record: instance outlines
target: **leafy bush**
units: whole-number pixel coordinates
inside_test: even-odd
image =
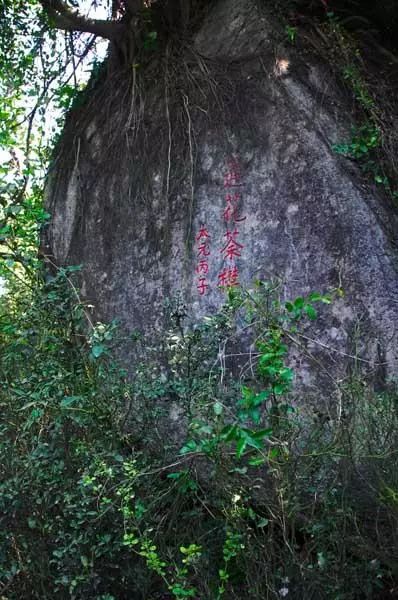
[[[317,318],[317,305],[328,304],[333,298],[314,294],[281,304],[277,286],[259,282],[252,291],[231,290],[226,304],[220,313],[191,328],[183,326],[182,312],[174,309],[175,325],[162,340],[163,356],[154,354],[128,378],[112,356],[119,337],[114,325],[87,326],[87,308],[79,302],[68,271],[62,270],[52,280],[14,299],[4,297],[0,325],[1,356],[0,503],[0,592],[3,599],[90,598],[101,600],[188,598],[204,599],[239,598],[368,599],[397,585],[398,477],[396,458],[398,423],[396,390],[375,395],[358,377],[340,389],[342,410],[301,411],[290,404],[293,375],[289,362],[289,347],[305,320]],[[252,331],[256,344],[243,371],[236,367],[237,327]],[[165,437],[177,406],[179,418],[179,433],[166,444]]]

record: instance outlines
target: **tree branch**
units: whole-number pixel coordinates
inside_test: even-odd
[[[126,28],[122,23],[105,20],[91,19],[85,17],[81,15],[67,6],[64,0],[40,0],[41,4],[48,15],[53,21],[57,28],[68,31],[78,31],[90,33],[96,36],[103,37],[109,39],[113,39],[120,36]]]

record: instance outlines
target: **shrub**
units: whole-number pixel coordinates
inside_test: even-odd
[[[119,337],[115,325],[86,327],[86,308],[78,300],[67,271],[60,271],[52,281],[18,297],[18,311],[6,297],[0,322],[1,357],[0,502],[0,593],[4,599],[89,598],[100,600],[194,598],[204,600],[243,598],[351,599],[378,598],[378,593],[397,586],[398,476],[396,465],[397,431],[397,394],[394,388],[376,395],[357,377],[340,389],[344,411],[305,412],[290,405],[293,375],[288,358],[290,344],[306,319],[316,319],[318,305],[330,303],[332,297],[315,294],[280,303],[277,285],[258,282],[252,291],[230,290],[226,305],[218,314],[189,329],[174,309],[175,325],[162,339],[163,355],[154,354],[128,378],[112,356]],[[231,354],[239,354],[237,329],[251,329],[256,342],[249,365],[239,370]],[[185,428],[186,442],[159,443],[167,428],[167,412],[171,405],[181,412],[179,436]]]

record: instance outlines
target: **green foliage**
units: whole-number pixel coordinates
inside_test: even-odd
[[[339,144],[334,144],[332,147],[335,152],[358,162],[364,172],[370,176],[376,184],[382,185],[394,198],[398,195],[392,188],[390,179],[384,174],[382,162],[380,162],[377,152],[381,148],[382,142],[382,136],[379,127],[368,123],[358,128],[353,128],[353,132],[351,140],[347,143]]]
[[[390,155],[391,150],[387,151],[387,147],[396,145],[395,132],[391,131],[390,118],[384,114],[386,99],[378,96],[377,91],[369,85],[360,50],[356,45],[354,38],[350,36],[336,16],[333,13],[329,14],[328,31],[333,41],[333,51],[343,80],[352,94],[359,116],[357,116],[358,125],[353,128],[351,140],[345,143],[333,144],[333,148],[337,153],[358,161],[364,173],[371,177],[374,183],[382,185],[391,198],[396,200],[397,196],[396,186],[397,176],[394,156]]]
[[[76,38],[62,40],[70,46],[66,68],[55,32],[50,31],[37,2],[4,1],[1,8],[0,55],[0,148],[8,158],[0,170],[0,276],[7,276],[9,294],[0,298],[0,590],[0,596],[6,600],[94,599],[105,600],[176,598],[232,598],[273,599],[285,597],[350,600],[369,598],[397,586],[398,476],[396,466],[398,419],[396,389],[375,395],[360,379],[346,380],[338,389],[339,408],[327,405],[312,411],[305,398],[296,398],[292,352],[306,353],[301,334],[321,314],[327,320],[327,307],[334,295],[311,294],[281,301],[277,283],[256,282],[252,290],[230,290],[223,310],[192,327],[185,325],[185,311],[180,301],[171,303],[172,323],[163,338],[150,342],[135,334],[130,341],[143,360],[129,377],[113,357],[120,335],[115,324],[91,323],[90,308],[80,301],[73,277],[78,268],[60,269],[44,281],[37,255],[39,230],[50,217],[42,209],[43,162],[48,158],[44,108],[50,101],[57,111],[55,119],[84,100],[76,73]],[[375,154],[383,137],[372,118],[346,144],[335,147],[338,152],[360,161],[379,183],[389,185],[377,168]],[[357,65],[345,67],[344,76],[364,110],[376,110]],[[147,10],[143,43],[145,51],[156,50],[159,40]],[[292,44],[297,40],[297,28],[288,26],[285,33]],[[331,18],[331,25],[340,36],[338,25]],[[83,44],[82,56],[91,48]]]
[[[243,536],[239,533],[235,533],[227,529],[225,541],[223,545],[223,559],[224,561],[223,568],[219,569],[220,584],[218,588],[218,592],[217,599],[221,598],[226,592],[228,581],[230,578],[229,569],[230,571],[230,563],[240,555],[245,548],[244,544],[242,542]]]
[[[353,130],[353,135],[349,144],[337,144],[332,147],[338,153],[343,155],[360,161],[363,160],[368,160],[368,157],[372,150],[380,146],[381,141],[380,136],[380,132],[374,125],[368,124],[360,127],[359,129]]]
[[[37,166],[37,161],[28,159],[29,150],[36,146],[32,130],[33,119],[35,114],[32,98],[38,93],[37,72],[35,62],[42,48],[42,41],[39,34],[39,26],[35,2],[6,2],[2,7],[4,19],[0,35],[0,154],[2,161],[0,168],[0,276],[6,279],[18,264],[32,273],[37,264],[38,229],[48,217],[42,207],[41,190],[37,183],[28,184]],[[24,141],[21,131],[23,123],[30,141]]]
[[[258,281],[254,290],[244,292],[230,289],[229,303],[225,309],[230,318],[239,314],[246,323],[246,328],[253,328],[259,333],[256,337],[255,370],[257,375],[254,387],[242,386],[236,400],[236,409],[232,412],[231,407],[217,399],[212,405],[211,411],[206,403],[201,413],[201,403],[195,402],[195,414],[192,415],[191,428],[193,435],[181,449],[182,454],[197,452],[206,454],[211,457],[218,457],[221,446],[233,446],[237,459],[249,452],[251,461],[258,465],[262,461],[264,442],[281,427],[281,419],[293,408],[280,399],[290,393],[294,374],[292,370],[287,364],[288,348],[285,342],[290,335],[297,332],[301,320],[308,318],[312,321],[318,316],[313,304],[321,302],[330,303],[330,297],[314,293],[305,298],[300,296],[292,302],[288,301],[283,304],[275,297],[276,285]],[[214,318],[214,328],[219,327],[220,315]]]
[[[90,567],[106,553],[109,558],[121,544],[109,532],[98,530],[94,521],[109,520],[111,514],[105,495],[99,495],[105,488],[97,483],[102,479],[111,481],[120,466],[121,457],[117,453],[119,445],[113,424],[117,416],[117,390],[122,391],[121,374],[104,364],[98,366],[79,343],[84,312],[84,307],[76,303],[72,289],[66,285],[67,272],[62,272],[42,289],[36,288],[34,302],[30,296],[22,297],[17,311],[9,311],[8,298],[3,300],[0,335],[3,348],[1,359],[1,400],[3,419],[0,435],[0,450],[3,461],[0,494],[2,520],[1,569],[3,585],[18,588],[15,597],[74,597],[75,590],[91,584]],[[45,592],[40,592],[44,583],[48,586]]]
[[[375,102],[368,90],[358,65],[354,63],[350,63],[343,68],[343,78],[348,83],[352,90],[356,100],[363,109],[369,111],[375,107]]]
[[[21,286],[16,297],[3,296],[0,320],[0,400],[3,417],[0,430],[1,481],[0,486],[0,589],[7,600],[41,598],[154,598],[166,593],[173,598],[278,598],[287,593],[300,597],[355,599],[373,598],[379,588],[392,587],[396,579],[396,549],[398,477],[395,464],[398,425],[397,392],[373,395],[359,379],[340,388],[342,411],[301,412],[292,401],[294,375],[289,358],[292,345],[300,333],[333,298],[316,293],[281,302],[277,284],[258,282],[252,290],[230,291],[228,300],[221,312],[190,329],[182,325],[182,310],[173,309],[175,324],[162,341],[163,361],[144,360],[129,383],[111,355],[119,335],[114,324],[90,326],[88,308],[77,299],[72,270],[60,270],[55,278],[32,289]],[[234,364],[226,365],[229,342],[236,348],[235,336],[251,328],[255,342],[249,368],[233,377]],[[178,406],[182,428],[174,443],[163,444],[168,406]],[[186,428],[187,442],[179,453],[177,443]],[[217,363],[222,347],[226,355]]]
[[[145,37],[143,44],[143,47],[147,50],[156,50],[157,48],[157,32],[155,31],[149,31]]]
[[[285,31],[289,41],[292,45],[296,40],[297,32],[297,27],[289,25],[286,25],[285,27]]]
[[[96,43],[85,35],[57,33],[50,28],[41,3],[36,0],[2,0],[0,7],[0,244],[0,278],[9,281],[22,277],[35,278],[38,269],[37,250],[39,242],[39,232],[50,216],[43,209],[42,197],[44,178],[54,137],[62,124],[65,112],[84,100],[82,89],[88,76],[82,71],[90,64],[96,65]]]

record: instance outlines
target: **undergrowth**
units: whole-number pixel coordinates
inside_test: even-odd
[[[332,405],[323,412],[311,412],[302,398],[293,403],[294,375],[289,363],[289,349],[307,321],[315,320],[320,306],[325,314],[334,297],[315,293],[286,302],[280,302],[277,285],[258,282],[252,290],[230,290],[223,310],[193,327],[185,325],[182,312],[174,310],[174,325],[161,341],[164,353],[145,357],[129,379],[113,357],[119,334],[114,324],[87,326],[87,308],[79,302],[68,271],[62,269],[50,282],[18,297],[18,311],[9,295],[3,298],[0,325],[1,356],[0,503],[0,596],[5,600],[61,598],[108,600],[193,598],[204,600],[243,598],[352,599],[394,597],[398,578],[397,565],[398,473],[396,467],[398,419],[396,389],[376,394],[357,376],[340,390],[343,411]],[[235,335],[237,324],[255,340],[249,354],[237,349]],[[236,355],[248,358],[238,369]]]
[[[327,321],[327,307],[334,297],[317,293],[281,302],[277,284],[257,282],[252,290],[230,290],[223,310],[192,327],[186,324],[183,308],[171,306],[173,326],[160,340],[130,339],[142,361],[127,374],[115,358],[120,334],[115,324],[93,324],[70,279],[72,269],[62,269],[42,284],[35,275],[26,289],[20,286],[0,299],[0,594],[1,600],[92,599],[98,600],[253,599],[351,600],[393,598],[398,596],[398,549],[397,390],[393,383],[379,394],[356,373],[338,389],[338,402],[314,411],[294,389],[294,375],[289,354],[307,321],[315,320],[320,305]],[[137,197],[146,198],[149,164],[163,164],[166,199],[175,194],[185,173],[191,180],[185,191],[192,211],[196,139],[192,122],[212,116],[221,128],[237,114],[247,93],[239,97],[240,63],[212,65],[178,39],[165,40],[152,22],[145,23],[141,58],[128,66],[129,77],[99,71],[92,77],[90,94],[78,94],[67,84],[58,93],[59,105],[76,109],[61,152],[92,119],[94,106],[101,105],[97,126],[107,138],[105,178],[113,171],[113,164],[127,154],[119,142],[122,133],[129,151],[137,156]],[[360,54],[334,17],[320,31],[332,44],[337,65],[362,114],[351,138],[334,149],[358,162],[381,184],[394,194],[396,131],[388,125],[388,107],[384,110],[364,79]],[[26,217],[22,234],[3,227],[2,242],[18,235],[31,253],[38,228],[26,229]],[[144,105],[159,64],[164,75],[162,98]],[[48,217],[34,203],[6,209],[10,217],[34,210],[42,222]],[[147,145],[145,129],[149,115],[160,144]],[[290,44],[297,43],[299,28],[288,24],[285,33]],[[166,121],[160,130],[155,117],[164,100]],[[71,166],[76,165],[80,149],[71,144]],[[120,83],[124,82],[117,97],[107,93]],[[153,55],[159,44],[164,52],[155,60]],[[36,258],[26,265],[36,272]],[[379,161],[383,149],[387,161]]]
[[[356,161],[370,180],[382,187],[393,201],[398,201],[398,174],[396,160],[398,141],[396,133],[396,109],[394,84],[383,80],[379,73],[388,70],[388,62],[385,57],[395,60],[393,56],[380,47],[374,39],[369,48],[361,40],[361,36],[349,32],[338,17],[330,11],[322,28],[322,35],[326,36],[333,59],[333,65],[353,99],[355,124],[352,129],[352,136],[350,140],[337,144],[333,147],[336,152]],[[375,72],[375,68],[371,63],[372,50],[375,63],[379,62],[379,70]]]
[[[378,185],[395,204],[398,198],[398,171],[396,158],[398,146],[397,128],[396,79],[395,75],[397,58],[392,52],[379,43],[378,39],[381,35],[361,13],[370,9],[359,7],[358,3],[345,6],[337,2],[308,3],[306,16],[292,8],[287,20],[283,9],[284,5],[280,8],[280,18],[285,19],[285,42],[296,45],[302,55],[315,53],[316,58],[322,58],[328,67],[338,86],[345,91],[351,102],[351,115],[353,123],[350,136],[332,145],[332,149],[337,153],[355,162],[363,172],[368,182]]]

